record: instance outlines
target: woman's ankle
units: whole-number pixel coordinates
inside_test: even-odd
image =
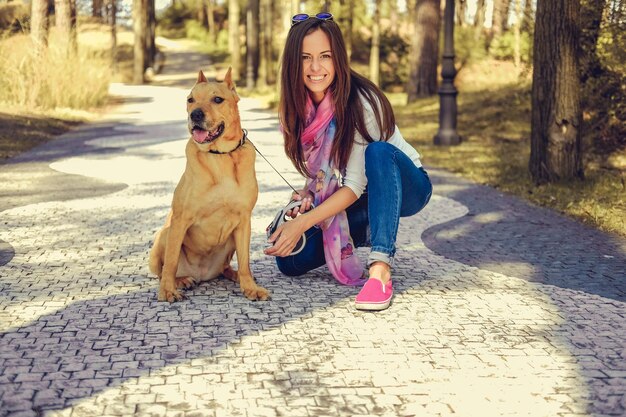
[[[379,280],[384,284],[390,281],[391,278],[390,265],[384,262],[380,261],[376,261],[370,265],[369,272],[369,278],[375,278]]]

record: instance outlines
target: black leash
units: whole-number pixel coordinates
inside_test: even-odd
[[[256,151],[270,166],[296,194],[300,194],[299,193],[284,177],[269,161],[259,150],[249,138],[248,139],[248,140],[252,145]],[[247,132],[248,131],[244,130],[244,136],[247,136]]]

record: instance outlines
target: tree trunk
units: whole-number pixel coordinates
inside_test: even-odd
[[[515,3],[515,10],[516,22],[514,28],[514,40],[515,38],[514,47],[514,62],[517,73],[517,76],[519,76],[521,69],[521,24],[523,20],[521,4],[522,0],[513,0]]]
[[[103,0],[92,0],[92,15],[93,17],[102,18]]]
[[[77,49],[76,24],[75,0],[55,0],[55,12],[56,26],[59,32],[62,47],[65,51],[66,57],[76,53]]]
[[[370,79],[375,85],[380,85],[380,12],[381,0],[375,0],[374,5],[375,9],[374,12],[371,43],[369,67],[370,71]]]
[[[538,184],[584,177],[582,162],[580,127],[581,118],[580,109],[580,87],[578,61],[579,23],[579,0],[538,0],[537,7],[534,43],[531,130],[531,150],[529,169],[534,182]]]
[[[231,57],[232,73],[233,81],[239,81],[241,74],[241,50],[239,35],[240,13],[240,9],[238,0],[229,0],[228,5],[228,16],[229,38],[229,49]]]
[[[532,4],[532,0],[525,0],[523,16],[523,22],[520,29],[524,32],[531,34],[533,33],[534,22],[534,18]]]
[[[273,0],[261,0],[260,3],[260,57],[258,85],[261,87],[265,87],[275,83],[275,75],[273,57],[273,45],[272,41],[273,33]]]
[[[217,37],[218,31],[216,27],[214,12],[214,0],[207,0],[207,22],[210,39],[214,42],[217,42]]]
[[[508,18],[510,7],[511,0],[494,0],[494,6],[492,16],[492,26],[491,31],[492,37],[500,36],[507,28]]]
[[[259,0],[248,0],[248,4],[246,16],[246,82],[246,86],[249,90],[255,88],[258,77],[259,59]]]
[[[147,7],[148,0],[133,0],[133,13],[134,47],[133,83],[138,84],[143,84],[145,81],[144,75],[147,55],[146,50],[146,41],[148,32],[147,17]]]
[[[31,7],[31,36],[37,51],[41,52],[47,47],[48,43],[49,25],[48,4],[48,0],[32,0]]]
[[[352,17],[354,12],[354,0],[347,0],[347,4],[348,16],[351,16],[347,20],[345,27],[346,28],[342,28],[342,32],[344,39],[347,53],[348,57],[348,61],[351,61],[352,50],[353,36],[353,21]]]
[[[390,18],[389,16],[390,22],[390,30],[392,34],[396,35],[398,34],[399,26],[400,21],[399,16],[398,4],[397,1],[391,1],[389,6],[390,10],[389,9]]]
[[[486,0],[477,0],[476,7],[476,13],[474,19],[475,35],[475,39],[479,39],[484,30],[486,10]]]
[[[205,0],[198,0],[197,9],[197,19],[200,24],[205,28],[208,28],[208,17],[207,8]]]
[[[107,7],[106,5],[108,23],[110,27],[111,41],[111,46],[110,51],[112,68],[117,69],[116,52],[117,54],[117,36],[116,25],[117,9],[117,5],[116,0],[107,0]]]
[[[581,3],[581,39],[580,46],[581,50],[580,57],[580,64],[581,80],[584,84],[589,77],[597,77],[601,75],[603,71],[602,65],[597,54],[597,44],[599,37],[603,14],[606,4],[606,0],[583,0]]]
[[[460,27],[464,27],[466,24],[466,22],[467,0],[456,0],[456,6],[455,4],[456,10],[456,17],[457,25]]]
[[[411,50],[409,58],[409,77],[407,85],[408,101],[410,103],[421,97],[431,96],[437,92],[437,74],[439,33],[440,25],[440,4],[439,0],[417,0],[415,7],[414,16],[415,27],[413,31],[413,36],[411,44]]]
[[[156,9],[155,0],[147,0],[147,17],[146,50],[146,54],[145,59],[144,70],[150,67],[154,70],[155,64],[155,60],[157,51],[156,42]]]

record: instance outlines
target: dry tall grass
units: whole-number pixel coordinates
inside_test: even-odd
[[[46,110],[57,109],[70,109],[87,110],[102,106],[107,102],[108,85],[115,75],[112,70],[111,59],[108,43],[109,39],[100,29],[99,42],[94,41],[93,31],[84,32],[79,35],[79,46],[77,55],[68,56],[62,48],[54,28],[50,33],[49,46],[45,52],[38,55],[29,36],[23,33],[0,40],[0,103],[13,108],[25,108]]]

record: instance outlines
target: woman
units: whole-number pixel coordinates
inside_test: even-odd
[[[422,168],[419,155],[402,137],[397,127],[391,105],[380,89],[367,79],[350,69],[344,41],[340,30],[329,12],[313,16],[301,14],[293,16],[282,59],[279,113],[286,153],[297,169],[306,179],[305,187],[292,199],[301,201],[301,205],[287,213],[294,219],[281,225],[268,239],[271,246],[264,253],[277,257],[277,265],[284,274],[292,276],[301,275],[326,263],[337,280],[346,285],[364,285],[355,301],[356,308],[364,310],[383,310],[389,306],[392,296],[391,268],[400,217],[413,215],[421,210],[430,199],[432,187],[426,171]],[[363,281],[363,268],[354,251],[359,246],[372,246],[368,260],[369,280]],[[308,243],[300,253],[289,255],[304,232]]]

